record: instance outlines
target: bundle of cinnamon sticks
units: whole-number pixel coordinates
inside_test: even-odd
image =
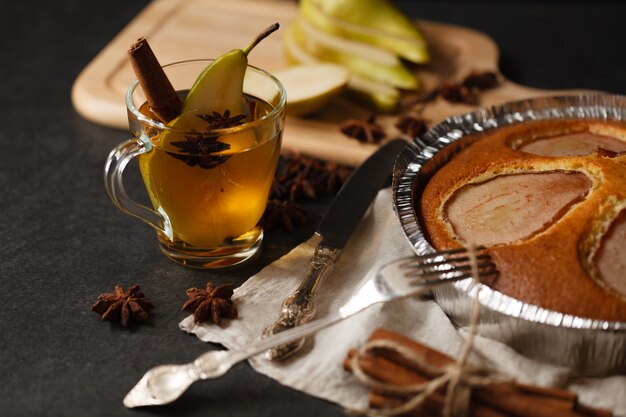
[[[576,416],[599,417],[609,417],[613,414],[607,410],[592,408],[579,403],[575,394],[569,391],[521,384],[514,382],[495,382],[490,384],[476,387],[472,389],[468,415],[474,417],[572,417]],[[430,370],[425,369],[402,355],[396,350],[377,347],[362,355],[355,349],[350,350],[343,366],[346,370],[351,371],[354,356],[359,354],[358,363],[361,370],[373,380],[402,387],[428,382],[435,377]],[[385,340],[409,350],[418,355],[433,366],[442,368],[454,363],[453,359],[440,352],[393,332],[379,329],[370,336],[369,341]],[[394,408],[411,398],[405,394],[373,389],[369,395],[369,404],[372,409]],[[419,409],[413,410],[404,415],[418,416],[441,416],[445,402],[445,390],[438,390],[428,397]]]

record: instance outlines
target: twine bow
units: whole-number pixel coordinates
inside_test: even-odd
[[[354,375],[363,383],[373,389],[390,394],[398,394],[409,396],[408,400],[396,407],[380,409],[352,409],[346,410],[351,414],[366,414],[374,416],[397,416],[420,408],[430,395],[446,387],[445,401],[442,413],[443,417],[466,417],[469,413],[470,402],[472,388],[511,379],[503,375],[495,373],[484,368],[468,364],[467,360],[473,348],[475,338],[480,315],[479,291],[477,291],[474,300],[471,315],[469,334],[464,345],[463,349],[456,362],[445,366],[435,366],[430,363],[421,355],[395,342],[387,340],[373,340],[363,345],[351,359],[351,368]],[[379,381],[366,374],[360,365],[360,359],[375,349],[382,349],[394,351],[423,370],[434,378],[428,382],[411,385],[400,385]],[[472,276],[475,285],[479,285],[477,262],[475,248],[471,245],[468,249],[472,268]]]

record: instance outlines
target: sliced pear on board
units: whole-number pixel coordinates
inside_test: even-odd
[[[287,114],[296,116],[310,114],[319,110],[323,107],[333,98],[343,91],[347,85],[350,78],[348,70],[341,66],[333,64],[324,63],[322,64],[310,64],[294,66],[275,71],[273,75],[280,80],[287,92]]]
[[[383,83],[371,80],[357,74],[352,74],[348,85],[349,89],[364,103],[373,107],[380,111],[386,112],[394,110],[400,97],[399,91],[393,87]],[[297,42],[297,38],[292,31],[296,30],[294,24],[287,29],[283,40],[284,48],[288,61],[293,64],[303,65],[304,64],[316,64],[321,63],[319,59],[306,52],[301,45]]]
[[[295,30],[290,33],[297,37],[297,41],[309,53],[315,56],[322,61],[333,62],[345,66],[354,74],[359,74],[377,81],[389,84],[397,88],[411,90],[416,89],[419,85],[416,74],[408,70],[396,55],[384,49],[357,41],[346,39],[324,32],[300,17],[295,24]]]
[[[415,24],[387,0],[301,0],[300,5],[301,14],[308,20],[324,31],[340,36],[363,41],[385,48],[414,63],[424,63],[429,61],[429,53],[424,36]]]

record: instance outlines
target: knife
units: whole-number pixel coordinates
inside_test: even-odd
[[[283,302],[278,319],[265,329],[262,336],[265,337],[298,326],[311,320],[315,314],[315,296],[320,283],[332,270],[336,261],[340,258],[344,246],[374,198],[385,183],[391,173],[396,156],[406,145],[406,140],[396,139],[384,145],[359,166],[342,187],[324,215],[315,232],[321,239],[309,263],[305,278],[294,292]],[[302,338],[266,351],[266,358],[272,360],[286,358],[301,348],[306,339]]]

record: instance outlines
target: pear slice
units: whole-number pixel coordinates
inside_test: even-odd
[[[352,93],[357,96],[359,100],[381,111],[385,112],[392,111],[396,106],[400,96],[399,91],[393,87],[386,84],[369,79],[358,74],[352,74],[349,81],[348,86]],[[284,47],[287,59],[292,63],[297,64],[316,64],[321,61],[307,52],[298,44],[296,36],[291,32],[295,30],[293,25],[287,29],[287,34],[283,38]]]
[[[259,42],[279,28],[277,23],[266,29],[254,39],[252,43],[243,49],[235,49],[217,58],[206,67],[198,77],[185,98],[180,116],[170,122],[170,126],[179,129],[190,129],[197,123],[196,114],[209,114],[216,112],[223,114],[226,110],[230,111],[231,116],[236,116],[243,113],[243,84],[248,62],[247,55]]]
[[[236,49],[226,53],[212,61],[199,75],[189,91],[183,103],[181,114],[176,118],[169,122],[168,126],[174,129],[187,131],[194,130],[202,131],[207,126],[196,116],[200,114],[222,113],[229,109],[231,117],[244,114],[243,87],[245,74],[247,69],[247,56],[252,49],[266,37],[278,29],[279,25],[275,23],[263,31],[245,49]],[[222,141],[230,146],[230,150],[222,153],[237,152],[253,146],[256,142],[256,137],[251,131],[242,131],[242,132],[224,136]],[[171,141],[180,139],[177,134],[171,136],[166,133],[161,136],[161,142],[165,147]]]
[[[357,41],[342,38],[322,31],[304,19],[298,19],[292,34],[297,37],[298,43],[310,53],[323,61],[332,62],[345,66],[353,73],[362,75],[391,85],[398,88],[411,90],[416,89],[419,85],[418,79],[414,73],[408,70],[396,55],[382,48]]]
[[[308,20],[322,30],[339,36],[362,41],[385,48],[414,63],[427,63],[430,57],[425,39],[420,30],[401,12],[393,6],[389,0],[301,0],[300,5],[301,14]]]
[[[575,171],[544,171],[542,172],[519,173],[497,176],[481,183],[466,184],[455,192],[445,205],[445,215],[457,236],[464,241],[487,246],[512,243],[529,239],[547,229],[554,224],[579,202],[584,200],[592,186],[591,180],[583,173]]]
[[[281,81],[287,92],[287,114],[296,116],[310,114],[316,112],[324,106],[333,98],[343,91],[347,85],[350,78],[350,73],[344,67],[333,64],[323,63],[325,64],[312,64],[295,66],[276,71],[272,74]]]

